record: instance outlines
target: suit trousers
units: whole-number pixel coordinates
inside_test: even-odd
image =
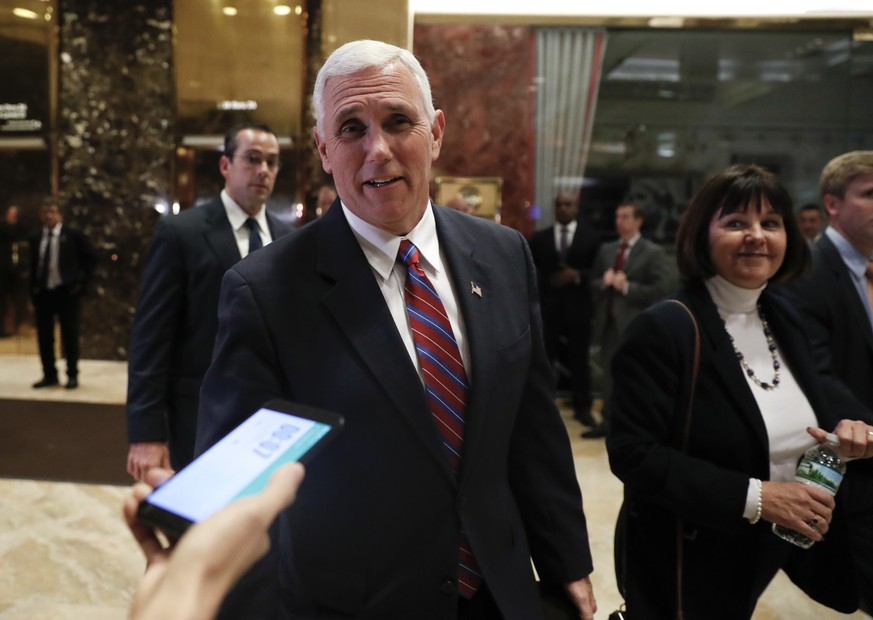
[[[39,348],[44,377],[50,380],[57,380],[57,370],[55,366],[55,316],[60,325],[63,354],[66,360],[67,374],[70,379],[78,376],[80,300],[78,295],[72,295],[65,284],[53,289],[41,291],[35,294],[33,300]]]
[[[600,357],[602,370],[601,389],[601,396],[603,405],[601,411],[602,419],[604,424],[608,424],[608,420],[610,413],[609,401],[612,395],[613,385],[611,367],[611,362],[620,342],[620,333],[618,327],[614,318],[609,317],[599,338],[600,344]]]

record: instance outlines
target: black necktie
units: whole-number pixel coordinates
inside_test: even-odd
[[[42,291],[47,289],[47,284],[53,234],[50,230],[45,236],[45,242],[40,259],[39,272],[39,287]]]
[[[559,253],[562,259],[566,257],[569,246],[569,231],[567,225],[562,225],[560,232]]]
[[[259,232],[259,227],[255,218],[251,217],[247,219],[246,224],[250,231],[249,242],[249,254],[263,247],[263,244]]]

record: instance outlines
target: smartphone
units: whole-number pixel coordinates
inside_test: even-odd
[[[267,403],[226,436],[156,489],[140,504],[137,515],[138,520],[161,530],[170,536],[179,537],[194,523],[208,517],[235,500],[261,492],[276,469],[286,463],[297,461],[306,464],[343,428],[344,419],[335,413],[295,403],[274,400]]]

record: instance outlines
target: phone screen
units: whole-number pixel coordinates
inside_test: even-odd
[[[333,413],[282,401],[272,401],[257,411],[239,426],[153,492],[140,504],[138,519],[172,533],[181,534],[191,524],[206,518],[235,500],[261,492],[276,469],[285,463],[308,460],[322,445],[342,427],[343,417]]]

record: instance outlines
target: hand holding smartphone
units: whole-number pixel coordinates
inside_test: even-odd
[[[154,491],[140,505],[137,512],[138,520],[177,537],[195,522],[205,519],[236,499],[256,494],[264,489],[273,472],[285,463],[298,461],[306,465],[341,429],[344,422],[342,417],[332,412],[285,401],[270,401],[208,450]]]

